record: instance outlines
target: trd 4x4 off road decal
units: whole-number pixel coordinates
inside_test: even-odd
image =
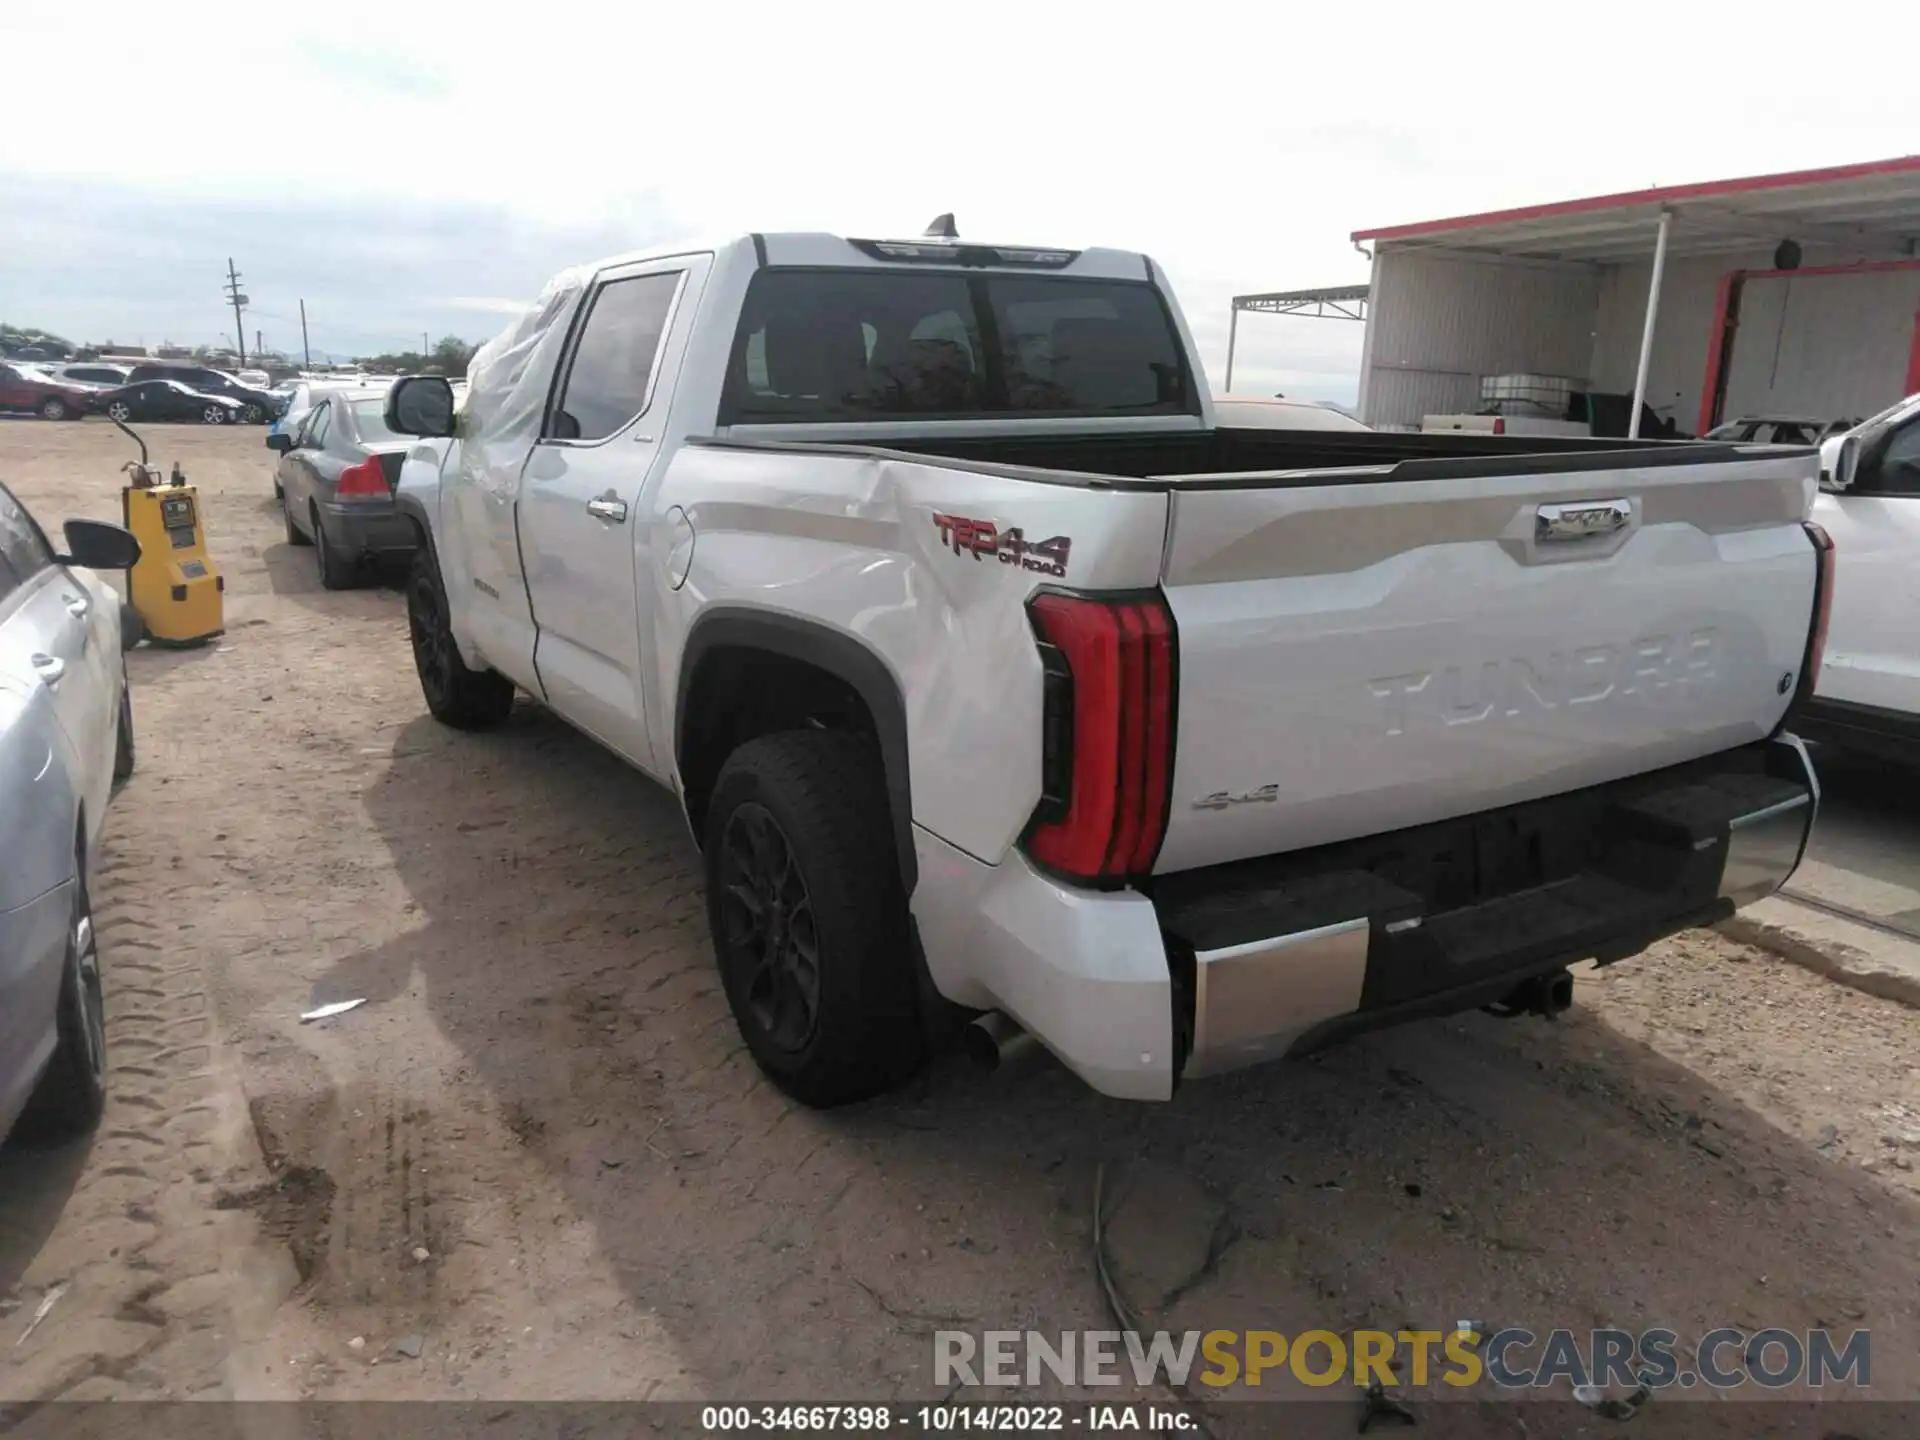
[[[1057,536],[1041,541],[1028,541],[1019,527],[1002,530],[993,522],[967,517],[937,513],[932,517],[943,541],[957,554],[971,553],[977,561],[991,554],[1001,563],[1060,578],[1066,576],[1071,544],[1070,537]]]

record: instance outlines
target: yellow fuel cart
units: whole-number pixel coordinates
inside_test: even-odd
[[[128,600],[143,622],[148,639],[157,645],[179,647],[199,645],[223,633],[224,578],[208,555],[197,488],[188,483],[177,462],[166,482],[147,463],[146,445],[141,441],[142,459],[125,467],[131,481],[122,491],[124,524],[141,542],[141,557],[127,575]]]

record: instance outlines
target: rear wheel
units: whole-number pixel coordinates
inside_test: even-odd
[[[436,563],[424,541],[414,555],[407,591],[409,631],[418,675],[430,713],[440,722],[459,729],[485,729],[505,721],[513,705],[515,689],[511,681],[493,670],[473,670],[466,665],[454,637]]]
[[[215,405],[204,406],[201,416],[202,421],[209,425],[218,425],[226,423],[227,416],[225,411],[222,407]]]
[[[353,587],[356,578],[355,569],[350,559],[342,555],[326,536],[318,509],[309,512],[319,580],[324,589],[336,591]]]
[[[738,748],[722,768],[708,810],[703,844],[709,920],[723,984],[742,1036],[761,1069],[785,1091],[809,1106],[826,1107],[862,1100],[889,1089],[915,1071],[924,1060],[926,1041],[913,978],[908,911],[900,880],[879,756],[868,738],[845,731],[792,731],[760,737]]]
[[[285,503],[285,497],[282,491],[283,517],[287,542],[290,546],[299,547],[311,544],[311,539],[300,530],[294,518],[291,507]]]
[[[66,956],[56,1015],[57,1040],[54,1055],[19,1120],[16,1133],[30,1140],[55,1143],[86,1133],[98,1123],[105,1106],[106,1047],[102,982],[82,845],[77,852]]]
[[[37,408],[41,418],[50,421],[60,421],[69,418],[70,408],[66,401],[56,396],[51,396],[44,399]]]

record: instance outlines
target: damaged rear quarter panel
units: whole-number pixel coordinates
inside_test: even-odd
[[[974,857],[995,864],[1017,839],[1039,797],[1041,670],[1024,606],[1042,585],[1089,591],[1140,589],[1158,584],[1166,528],[1167,496],[1034,482],[891,455],[810,454],[693,445],[678,451],[664,476],[654,511],[683,507],[696,534],[689,578],[677,592],[669,587],[663,554],[649,568],[655,588],[656,734],[671,734],[684,640],[702,611],[712,605],[744,605],[810,620],[854,637],[879,656],[899,683],[905,703],[914,822]],[[1019,562],[1034,548],[1058,537],[1069,541],[1064,579],[1049,573],[1058,549],[1040,554],[1035,568]],[[994,542],[955,545],[954,516],[993,528]]]

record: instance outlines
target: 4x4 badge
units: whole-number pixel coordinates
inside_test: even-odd
[[[1062,578],[1066,576],[1071,544],[1070,537],[1057,536],[1038,542],[1027,541],[1021,528],[1000,529],[994,522],[935,512],[932,517],[942,541],[956,554],[972,554],[977,561],[992,554],[1003,564],[1017,565],[1026,570]]]

